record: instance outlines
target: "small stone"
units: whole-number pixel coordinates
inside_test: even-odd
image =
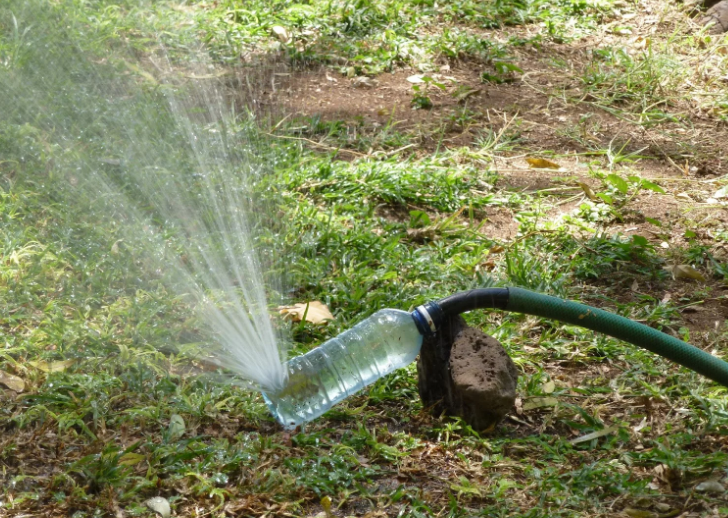
[[[709,26],[707,32],[710,34],[721,34],[728,31],[728,0],[723,0],[708,10],[700,21],[701,24],[705,26]]]

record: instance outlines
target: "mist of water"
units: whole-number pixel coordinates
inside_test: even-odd
[[[257,229],[265,209],[255,197],[253,185],[265,179],[269,166],[255,136],[253,117],[223,93],[217,71],[201,54],[191,55],[185,63],[172,65],[163,50],[140,61],[131,50],[100,53],[81,47],[68,33],[52,8],[5,10],[0,15],[5,32],[3,62],[0,66],[0,108],[6,124],[21,133],[41,133],[43,145],[33,144],[26,151],[46,164],[46,171],[36,181],[57,184],[68,202],[98,215],[100,223],[119,230],[126,245],[139,260],[150,264],[175,292],[191,298],[212,339],[202,355],[265,389],[275,391],[283,386],[286,376],[281,349],[269,317]]]

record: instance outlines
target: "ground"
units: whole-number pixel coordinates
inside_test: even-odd
[[[726,358],[728,216],[725,211],[728,131],[728,39],[701,29],[696,6],[659,1],[406,2],[80,2],[61,0],[34,11],[19,1],[0,9],[0,87],[5,120],[0,127],[0,336],[6,344],[1,356],[3,516],[152,516],[147,498],[163,496],[177,516],[314,516],[330,497],[333,516],[713,517],[728,514],[728,459],[726,389],[658,357],[605,336],[527,315],[473,312],[466,318],[502,342],[519,369],[518,399],[511,414],[493,430],[479,431],[456,419],[431,415],[418,399],[413,366],[388,376],[302,429],[286,432],[270,417],[258,391],[221,382],[210,365],[185,352],[203,337],[186,301],[159,281],[165,272],[118,228],[125,217],[92,211],[95,202],[64,197],[62,183],[75,184],[90,167],[113,168],[152,156],[168,167],[185,163],[153,149],[157,133],[129,123],[119,134],[95,133],[97,114],[120,114],[137,89],[153,99],[170,89],[220,93],[234,105],[244,143],[269,172],[251,189],[262,204],[260,239],[267,259],[270,305],[322,300],[336,317],[326,325],[273,320],[294,355],[309,349],[384,307],[409,308],[456,291],[486,285],[515,285],[593,304],[659,329]],[[204,47],[203,73],[188,57],[199,44]],[[73,93],[90,83],[89,98],[74,99]],[[119,75],[102,84],[107,65]],[[12,82],[22,72],[34,82]],[[186,243],[165,237],[183,251]]]

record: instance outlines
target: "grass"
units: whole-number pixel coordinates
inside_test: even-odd
[[[461,420],[430,415],[418,399],[414,365],[386,377],[300,431],[285,434],[272,420],[258,392],[227,382],[192,356],[205,334],[187,299],[172,290],[143,237],[129,235],[117,213],[105,214],[97,198],[73,198],[67,183],[103,167],[130,196],[149,194],[116,175],[123,160],[165,164],[179,174],[192,170],[175,125],[158,107],[168,93],[196,95],[185,75],[200,69],[198,47],[205,46],[212,75],[269,61],[285,61],[293,72],[325,70],[343,81],[358,75],[380,77],[404,67],[408,74],[477,67],[477,82],[447,85],[447,96],[465,87],[518,97],[484,108],[470,97],[451,112],[439,111],[436,95],[425,123],[391,117],[378,127],[367,118],[301,113],[278,119],[236,112],[231,153],[266,165],[251,189],[260,210],[258,244],[265,253],[270,303],[325,301],[336,318],[326,326],[273,321],[297,354],[335,336],[382,307],[409,308],[459,290],[490,285],[517,285],[587,302],[664,330],[725,357],[726,222],[718,193],[725,183],[720,153],[726,98],[719,78],[728,73],[724,40],[689,31],[677,7],[648,4],[671,30],[627,39],[647,13],[638,5],[609,2],[316,2],[85,2],[66,0],[22,7],[22,1],[0,8],[0,85],[25,96],[3,96],[0,126],[0,313],[2,512],[9,516],[154,516],[144,502],[152,496],[166,497],[176,515],[311,516],[323,510],[322,498],[329,497],[334,516],[710,517],[728,513],[726,494],[698,492],[698,483],[728,477],[726,389],[628,344],[553,321],[515,314],[475,312],[466,319],[501,341],[520,370],[518,402],[510,417],[488,434],[477,433]],[[546,156],[561,168],[549,173],[520,165],[524,156]],[[703,275],[705,282],[674,279],[666,267],[689,264]],[[178,76],[167,82],[153,65],[163,48]],[[172,229],[163,240],[182,251],[189,245]],[[610,433],[580,443],[571,440],[606,428]],[[590,54],[558,54],[588,43]],[[14,392],[8,373],[22,380],[24,389]],[[232,89],[236,84],[218,76],[217,88]]]

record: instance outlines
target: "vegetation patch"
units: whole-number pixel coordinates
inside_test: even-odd
[[[98,198],[71,198],[73,184],[101,167],[129,197],[146,194],[124,175],[124,168],[164,154],[175,175],[191,167],[178,147],[155,149],[184,136],[165,126],[167,112],[152,110],[172,94],[198,102],[203,123],[205,100],[195,92],[217,92],[235,122],[229,133],[241,137],[227,149],[242,164],[262,164],[248,195],[262,208],[256,222],[271,306],[321,300],[335,316],[327,325],[272,319],[294,355],[305,352],[384,307],[410,308],[456,291],[485,286],[520,286],[598,306],[677,336],[717,356],[726,356],[728,237],[726,162],[726,40],[696,28],[682,4],[608,1],[500,1],[120,2],[60,1],[0,5],[0,86],[11,94],[0,97],[0,359],[2,510],[9,516],[154,516],[168,505],[176,516],[336,516],[713,517],[727,514],[726,389],[626,343],[547,319],[496,312],[471,312],[466,319],[502,342],[521,372],[516,407],[496,429],[480,434],[458,419],[431,415],[418,399],[414,366],[393,373],[300,430],[285,432],[273,421],[259,392],[221,377],[218,368],[191,354],[206,338],[187,298],[171,290],[142,237],[129,237],[119,214],[105,213]],[[111,136],[104,125],[134,112],[147,128],[143,145],[129,147],[131,120]],[[170,227],[163,241],[184,250],[183,236]]]

